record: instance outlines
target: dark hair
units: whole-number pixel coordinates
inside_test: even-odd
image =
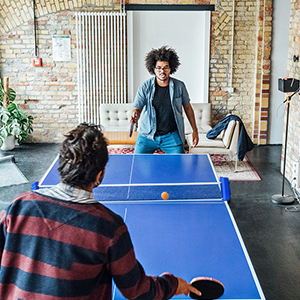
[[[150,74],[155,75],[154,70],[157,61],[166,61],[168,62],[171,69],[170,74],[172,74],[176,72],[180,64],[179,58],[175,50],[166,46],[164,46],[158,49],[152,49],[146,56],[145,60],[145,64],[147,69]]]
[[[96,179],[97,174],[104,169],[108,160],[107,142],[99,126],[85,123],[82,123],[65,135],[66,139],[64,140],[60,151],[58,172],[59,170],[62,182],[71,186],[83,188],[89,187]]]

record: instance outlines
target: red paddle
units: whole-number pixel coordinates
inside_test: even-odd
[[[203,277],[195,277],[190,283],[192,286],[199,290],[202,294],[203,295],[199,296],[194,293],[190,292],[190,297],[196,299],[209,300],[216,299],[222,296],[224,292],[224,288],[223,284],[219,281],[213,278]]]
[[[134,126],[134,122],[132,121],[130,121],[130,124],[129,137],[133,136],[132,135]]]

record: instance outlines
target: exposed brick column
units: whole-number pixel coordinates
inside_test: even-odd
[[[269,102],[270,80],[270,59],[271,43],[272,21],[272,13],[273,9],[271,0],[258,0],[258,14],[257,23],[258,29],[257,33],[256,66],[256,76],[254,104],[253,131],[253,136],[252,136],[254,143],[261,144],[267,144],[267,130],[268,120]]]
[[[289,125],[288,128],[287,151],[286,162],[286,171],[285,175],[287,179],[291,182],[293,178],[292,168],[293,162],[300,161],[300,98],[298,94],[293,96],[293,97],[290,103]],[[300,0],[292,0],[291,3],[290,18],[289,35],[289,39],[288,62],[287,71],[288,77],[300,79],[299,73],[300,71],[300,62],[293,62],[293,55],[300,55],[300,21],[299,16],[300,4]],[[281,157],[282,161],[281,168],[281,172],[283,169],[283,165],[286,127],[286,122],[284,126],[282,144],[282,155]],[[286,115],[287,111],[285,111],[285,121],[286,119]],[[298,188],[298,193],[300,190]]]

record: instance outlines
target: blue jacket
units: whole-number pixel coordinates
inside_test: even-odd
[[[238,140],[238,144],[237,155],[239,160],[242,161],[247,151],[251,151],[253,149],[254,145],[252,141],[248,135],[243,123],[239,117],[235,115],[229,115],[224,118],[213,128],[207,133],[206,137],[209,139],[215,139],[227,126],[230,121],[233,120],[240,122],[240,132]]]

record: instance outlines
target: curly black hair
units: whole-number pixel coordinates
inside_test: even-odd
[[[63,141],[59,157],[59,166],[58,170],[60,173],[62,182],[74,187],[86,188],[90,187],[92,183],[94,183],[99,172],[104,170],[108,160],[107,140],[105,138],[99,126],[92,124],[82,123],[65,135],[66,139]]]
[[[179,58],[175,50],[167,46],[164,46],[158,49],[153,49],[146,55],[145,62],[146,67],[148,71],[151,75],[155,75],[154,70],[157,61],[165,61],[169,62],[169,65],[171,69],[170,74],[172,74],[176,72],[180,64]]]

